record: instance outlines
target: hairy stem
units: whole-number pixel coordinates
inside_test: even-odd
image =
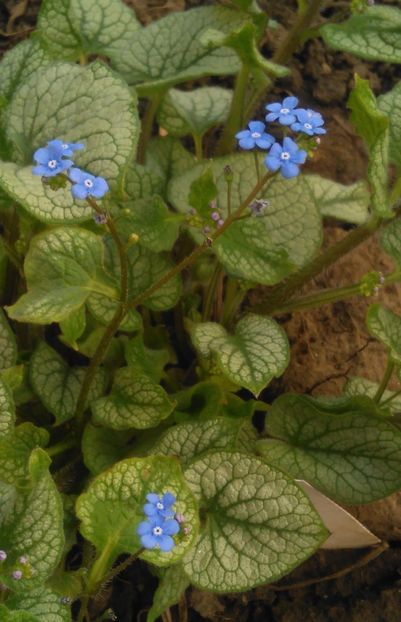
[[[353,230],[341,240],[327,249],[326,251],[319,255],[303,268],[289,277],[282,283],[273,287],[268,291],[266,303],[263,306],[263,311],[267,313],[276,312],[276,309],[280,309],[291,299],[295,292],[339,259],[355,248],[375,233],[382,223],[383,220],[374,215],[369,221]]]
[[[142,129],[138,145],[137,160],[138,164],[144,164],[146,156],[146,149],[152,134],[154,118],[164,95],[164,91],[160,91],[155,94],[149,99],[144,117],[142,121]]]
[[[325,304],[329,304],[347,299],[357,295],[372,295],[364,291],[366,284],[363,278],[359,283],[348,286],[326,289],[297,298],[280,307],[274,311],[274,315],[280,315],[286,313],[317,308]],[[390,284],[401,280],[401,271],[394,271],[385,277],[383,282],[380,285]],[[253,311],[264,311],[264,305],[253,307]]]
[[[296,19],[291,29],[290,29],[282,43],[276,51],[272,60],[278,64],[287,64],[290,59],[299,46],[305,33],[311,25],[317,16],[323,4],[323,0],[309,0],[304,6],[300,5],[300,9]]]

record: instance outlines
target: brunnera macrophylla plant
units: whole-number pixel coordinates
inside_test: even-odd
[[[144,28],[122,0],[43,0],[34,37],[13,46],[0,63],[0,287],[4,309],[0,314],[0,620],[56,622],[100,620],[109,604],[97,595],[139,557],[160,577],[147,620],[151,622],[181,599],[189,585],[217,593],[238,592],[278,580],[328,542],[331,533],[302,480],[334,501],[347,504],[369,503],[401,489],[400,394],[386,388],[401,366],[401,317],[374,300],[366,316],[367,329],[387,349],[388,361],[381,383],[350,377],[338,399],[281,393],[274,379],[282,376],[290,360],[290,343],[277,317],[357,295],[378,296],[383,285],[401,280],[401,258],[399,121],[401,117],[401,90],[397,87],[376,99],[367,82],[357,77],[348,104],[353,124],[365,142],[369,156],[368,177],[348,187],[303,171],[304,165],[330,137],[321,112],[287,91],[281,98],[265,94],[288,70],[285,64],[321,10],[321,1],[300,2],[297,23],[269,61],[259,51],[262,35],[273,25],[255,1],[238,0],[171,14]],[[376,44],[390,24],[401,21],[401,9],[369,5],[361,0],[351,3],[352,15],[345,23],[329,23],[307,32],[332,46],[369,59],[401,62],[400,39],[386,34],[386,47]],[[391,273],[369,272],[357,283],[300,296],[303,285],[375,232],[397,267]],[[325,216],[354,225],[344,239],[324,252],[320,250]],[[232,89],[196,84],[207,76],[234,76]],[[247,292],[263,284],[259,303],[252,306]],[[389,163],[397,168],[393,183],[388,182]],[[139,120],[138,96],[145,112]]]

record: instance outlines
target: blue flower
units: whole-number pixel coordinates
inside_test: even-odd
[[[84,145],[81,143],[69,143],[58,139],[53,140],[48,142],[48,148],[59,149],[63,156],[72,156],[74,151],[79,150],[84,148]]]
[[[137,533],[140,537],[142,546],[147,549],[153,549],[157,547],[164,552],[169,552],[174,548],[175,544],[172,536],[178,533],[180,528],[178,522],[173,519],[165,520],[160,516],[158,517],[151,517],[146,521],[140,523],[137,528]]]
[[[55,146],[51,147],[41,148],[35,151],[33,157],[37,164],[32,170],[33,174],[48,177],[53,177],[73,166],[73,162],[67,159],[67,160],[62,159],[63,154],[61,149]]]
[[[259,121],[251,121],[248,125],[249,130],[244,130],[237,133],[236,137],[239,141],[239,146],[243,149],[249,150],[258,147],[262,149],[268,149],[275,141],[274,137],[265,132],[265,124]]]
[[[102,198],[109,189],[107,182],[103,177],[96,177],[78,168],[72,168],[69,173],[69,177],[72,182],[74,182],[71,189],[74,197],[78,199],[86,199],[89,195],[98,199]]]
[[[286,137],[283,141],[283,147],[278,142],[273,145],[265,159],[265,164],[268,169],[275,172],[280,169],[283,177],[290,178],[297,176],[299,173],[299,164],[303,164],[305,162],[307,155],[306,151],[299,149],[298,145],[290,138]]]
[[[279,123],[283,125],[290,125],[296,121],[296,116],[295,109],[298,104],[298,99],[295,97],[287,97],[280,103],[275,103],[267,105],[266,108],[270,113],[266,115],[266,121],[270,122],[278,120]]]
[[[149,493],[146,497],[149,503],[144,505],[144,512],[148,517],[152,517],[173,518],[175,511],[171,508],[176,502],[176,497],[172,493],[168,492],[161,496],[155,493]]]
[[[299,131],[309,135],[309,136],[325,134],[326,130],[322,127],[320,127],[324,125],[324,120],[320,113],[318,113],[310,109],[300,109],[293,111],[297,114],[298,121],[297,121],[291,125],[291,129],[295,131]]]

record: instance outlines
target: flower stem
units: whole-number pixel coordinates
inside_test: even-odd
[[[164,95],[164,90],[156,93],[149,99],[144,117],[142,121],[142,129],[138,145],[137,160],[138,164],[144,164],[146,156],[146,149],[152,134],[154,118]]]
[[[119,327],[128,310],[128,297],[129,293],[128,282],[128,260],[125,246],[119,234],[111,217],[107,216],[106,225],[112,237],[117,248],[120,262],[120,301],[110,323],[105,330],[86,372],[77,401],[77,405],[75,414],[75,418],[78,436],[81,437],[86,421],[84,416],[86,403],[90,388],[95,376],[96,372],[102,361],[108,349],[112,338]],[[88,196],[87,201],[96,213],[103,215],[104,214],[94,199]]]
[[[232,101],[228,118],[216,150],[216,155],[220,156],[229,153],[233,148],[235,140],[235,133],[241,129],[243,122],[244,105],[249,75],[249,68],[247,65],[243,64],[236,78]]]
[[[222,270],[218,262],[211,277],[207,291],[204,305],[202,315],[202,320],[203,322],[207,321],[211,318],[211,314],[214,300],[215,298],[216,290]]]
[[[297,298],[280,307],[274,311],[275,316],[296,311],[300,311],[317,308],[323,305],[341,301],[359,295],[370,295],[363,291],[366,284],[363,279],[357,283],[349,286],[334,288],[329,288]],[[381,285],[393,283],[401,280],[401,271],[394,271],[385,277]],[[259,311],[263,312],[265,308],[263,304],[252,308],[253,311]]]
[[[75,439],[71,438],[67,438],[67,439],[60,442],[52,446],[47,448],[46,451],[49,456],[52,457],[56,456],[66,451],[75,447],[76,445]]]
[[[202,139],[202,135],[194,133],[195,134],[192,134],[193,139],[195,148],[195,155],[197,160],[199,161],[203,160],[203,150]]]
[[[380,384],[374,397],[374,401],[379,404],[382,396],[385,391],[390,380],[394,369],[394,362],[388,356],[387,365],[383,377]]]

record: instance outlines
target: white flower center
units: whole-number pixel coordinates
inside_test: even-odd
[[[68,149],[68,145],[67,143],[63,143],[62,146],[62,147],[64,150]]]
[[[52,159],[54,160],[49,160],[48,163],[48,168],[51,169],[55,169],[57,166],[57,160]]]
[[[251,135],[252,138],[256,139],[261,137],[261,134],[258,132],[252,132]]]
[[[161,536],[163,533],[163,531],[161,527],[159,526],[157,526],[153,528],[153,535],[157,536]]]
[[[164,508],[164,507],[163,503],[159,502],[156,505],[157,509],[159,510],[163,510]]]
[[[281,156],[280,156],[282,160],[289,160],[290,158],[290,153],[288,152],[282,152]]]
[[[93,181],[89,179],[85,179],[84,181],[84,185],[88,188],[92,188],[93,186]]]
[[[312,129],[312,125],[309,123],[304,123],[304,128],[308,130]]]
[[[283,108],[279,111],[283,114],[287,114],[291,111],[287,108]]]

